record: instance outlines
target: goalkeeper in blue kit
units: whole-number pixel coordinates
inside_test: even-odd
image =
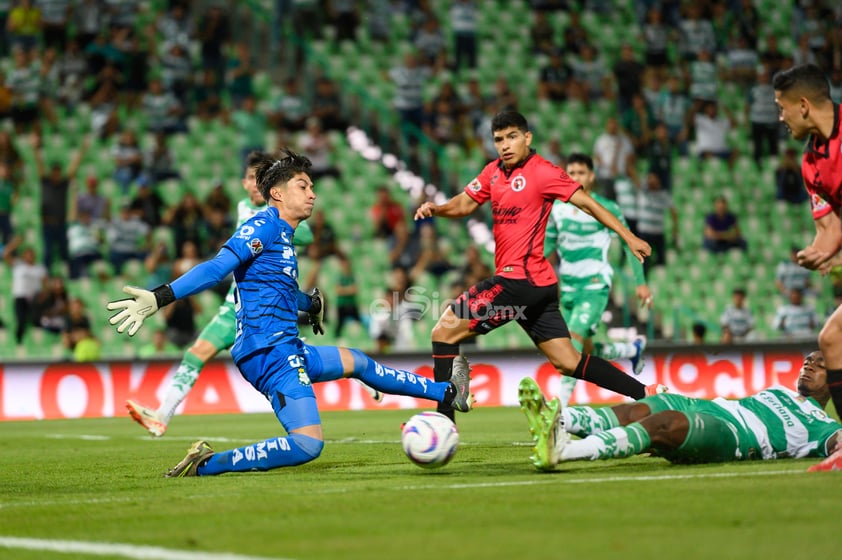
[[[149,291],[133,287],[123,288],[132,298],[110,302],[107,309],[118,311],[110,320],[120,333],[135,334],[147,317],[176,300],[212,287],[233,271],[235,281],[234,306],[236,317],[236,336],[231,354],[243,377],[266,397],[287,434],[226,451],[215,452],[206,441],[195,442],[184,459],[166,473],[168,477],[196,476],[269,469],[303,464],[319,457],[324,444],[320,417],[311,383],[326,375],[338,376],[347,368],[360,371],[360,380],[386,393],[399,391],[450,404],[457,410],[467,412],[471,406],[469,367],[454,368],[454,377],[450,382],[436,383],[416,375],[411,379],[372,360],[357,350],[310,346],[300,341],[297,323],[299,310],[308,313],[315,334],[322,333],[323,299],[317,289],[311,296],[298,288],[298,267],[293,241],[295,227],[312,214],[316,197],[309,174],[310,160],[286,149],[281,159],[268,158],[256,166],[257,185],[269,207],[246,221],[212,259],[196,266],[172,282]]]
[[[548,471],[562,461],[622,458],[652,450],[674,463],[710,463],[730,461],[817,457],[826,459],[808,470],[837,470],[842,468],[842,424],[829,417],[823,410],[830,398],[824,358],[818,350],[805,357],[794,391],[782,386],[774,386],[739,400],[714,399],[710,401],[666,393],[647,397],[636,402],[601,408],[574,406],[559,410],[558,397],[547,403],[532,378],[524,378],[519,386],[520,398],[535,400],[534,410],[544,409],[542,416],[556,426],[553,448],[546,450],[546,460],[538,467]],[[583,439],[570,441],[570,433]]]

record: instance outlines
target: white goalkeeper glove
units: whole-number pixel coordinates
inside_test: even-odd
[[[318,288],[315,288],[312,294],[310,294],[311,302],[311,308],[308,312],[309,321],[313,329],[314,335],[324,335],[325,332],[323,326],[324,308],[325,308],[323,295]]]
[[[128,335],[133,336],[140,328],[146,318],[156,313],[158,309],[172,302],[175,298],[169,285],[166,284],[151,291],[131,286],[125,286],[122,291],[131,296],[130,298],[109,302],[106,307],[111,311],[120,311],[109,319],[109,323],[113,325],[120,323],[117,327],[117,332],[122,333],[128,329]]]

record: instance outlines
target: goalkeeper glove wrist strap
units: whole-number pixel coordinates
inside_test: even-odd
[[[310,295],[311,303],[311,307],[308,313],[315,315],[321,311],[322,307],[322,301],[320,296],[319,298],[319,291],[317,290],[312,294]]]
[[[171,303],[177,299],[175,296],[170,284],[164,284],[151,291],[155,296],[158,308],[160,309]]]

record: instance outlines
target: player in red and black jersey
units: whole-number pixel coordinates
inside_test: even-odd
[[[799,265],[826,273],[834,266],[842,264],[842,221],[839,216],[842,205],[842,135],[840,131],[840,106],[831,100],[828,78],[819,67],[813,64],[803,64],[778,73],[772,78],[776,102],[780,111],[780,119],[789,129],[795,139],[808,139],[802,160],[802,175],[809,195],[817,233],[812,244],[797,253]],[[837,413],[842,415],[842,305],[828,318],[819,334],[818,342],[826,361],[828,384]]]
[[[557,278],[554,270],[543,254],[545,230],[553,202],[557,199],[574,204],[616,232],[641,261],[652,253],[649,245],[626,229],[616,217],[583,191],[563,170],[543,158],[530,148],[532,137],[526,118],[516,112],[501,112],[494,117],[491,125],[494,143],[500,157],[488,164],[464,191],[441,205],[425,201],[414,214],[416,220],[434,216],[457,218],[468,216],[482,204],[491,200],[495,249],[495,275],[471,287],[444,311],[432,332],[435,380],[449,380],[461,340],[484,334],[514,319],[528,333],[534,343],[560,373],[589,381],[607,389],[638,399],[646,395],[647,387],[604,360],[594,356],[580,354],[571,343],[569,331],[560,313]],[[452,417],[454,412],[440,407],[439,411]],[[455,367],[466,367],[460,358]]]

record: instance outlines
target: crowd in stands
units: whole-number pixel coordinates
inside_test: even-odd
[[[233,11],[244,8],[229,2],[112,0],[17,0],[0,4],[0,235],[5,265],[11,272],[15,326],[6,325],[19,345],[34,327],[60,336],[68,352],[88,356],[95,356],[97,332],[81,299],[69,296],[64,283],[85,279],[142,282],[147,288],[165,282],[214,253],[232,231],[235,201],[225,186],[240,177],[216,177],[208,193],[182,188],[175,200],[166,188],[194,180],[183,175],[183,151],[173,149],[193,127],[217,124],[235,131],[227,157],[240,163],[249,151],[289,144],[312,158],[314,179],[348,180],[333,159],[336,135],[357,119],[336,78],[308,58],[307,42],[330,41],[338,54],[364,32],[372,44],[395,46],[396,21],[408,21],[409,30],[380,79],[393,85],[394,142],[408,148],[412,167],[425,158],[421,136],[439,147],[480,154],[483,162],[496,156],[488,133],[490,117],[500,110],[532,108],[536,101],[558,116],[579,112],[600,116],[582,149],[594,155],[599,192],[617,200],[632,228],[655,249],[646,270],[669,266],[667,254],[684,246],[717,253],[750,249],[741,227],[742,208],[729,208],[729,199],[720,192],[695,240],[678,239],[681,209],[672,202],[677,162],[690,161],[693,174],[712,161],[720,162],[733,185],[711,185],[714,191],[740,186],[735,164],[747,156],[759,170],[773,166],[777,200],[803,206],[798,153],[779,126],[770,81],[774,72],[800,62],[816,62],[828,71],[834,100],[842,101],[842,11],[836,1],[805,0],[786,7],[792,22],[784,32],[767,24],[760,0],[633,1],[633,17],[612,49],[593,34],[593,21],[612,23],[613,3],[599,0],[536,0],[516,2],[530,28],[520,37],[495,37],[496,30],[482,27],[481,0],[273,1],[275,22],[285,31],[272,35],[272,48],[295,53],[295,68],[286,76],[274,76],[269,93],[258,89],[256,75],[267,72],[246,33],[235,29]],[[301,256],[312,263],[303,287],[319,284],[321,262],[334,258],[340,268],[334,298],[337,338],[352,322],[362,322],[379,351],[406,349],[420,310],[412,289],[431,277],[451,295],[491,273],[489,255],[471,246],[454,253],[431,221],[412,222],[408,204],[396,200],[396,185],[368,184],[378,195],[369,211],[374,238],[386,244],[391,276],[378,295],[384,308],[367,313],[355,277],[356,262],[346,253],[328,214],[317,212],[311,221],[316,240]],[[147,354],[187,345],[197,333],[201,302],[190,299],[166,310],[164,327],[151,336]],[[812,289],[784,283],[773,327],[786,336],[800,336],[817,321],[803,307]],[[491,77],[478,72],[485,56],[506,57],[509,41],[527,41],[523,54],[537,70],[537,84],[520,84],[501,71]],[[745,340],[754,326],[744,291],[736,290],[719,326],[724,341]],[[546,128],[539,130],[541,154],[562,166],[572,144]],[[32,197],[41,202],[37,220],[22,226],[13,219],[15,204]],[[448,194],[460,190],[462,177],[446,174],[440,161],[430,179]],[[722,89],[733,84],[746,93],[739,106],[723,102]],[[110,158],[110,164],[81,175],[83,161]],[[68,115],[84,116],[83,130],[69,128],[65,122]],[[734,132],[742,126],[750,143],[737,146]],[[114,182],[117,191],[102,193],[103,182]],[[482,40],[495,40],[496,50],[483,50]]]

